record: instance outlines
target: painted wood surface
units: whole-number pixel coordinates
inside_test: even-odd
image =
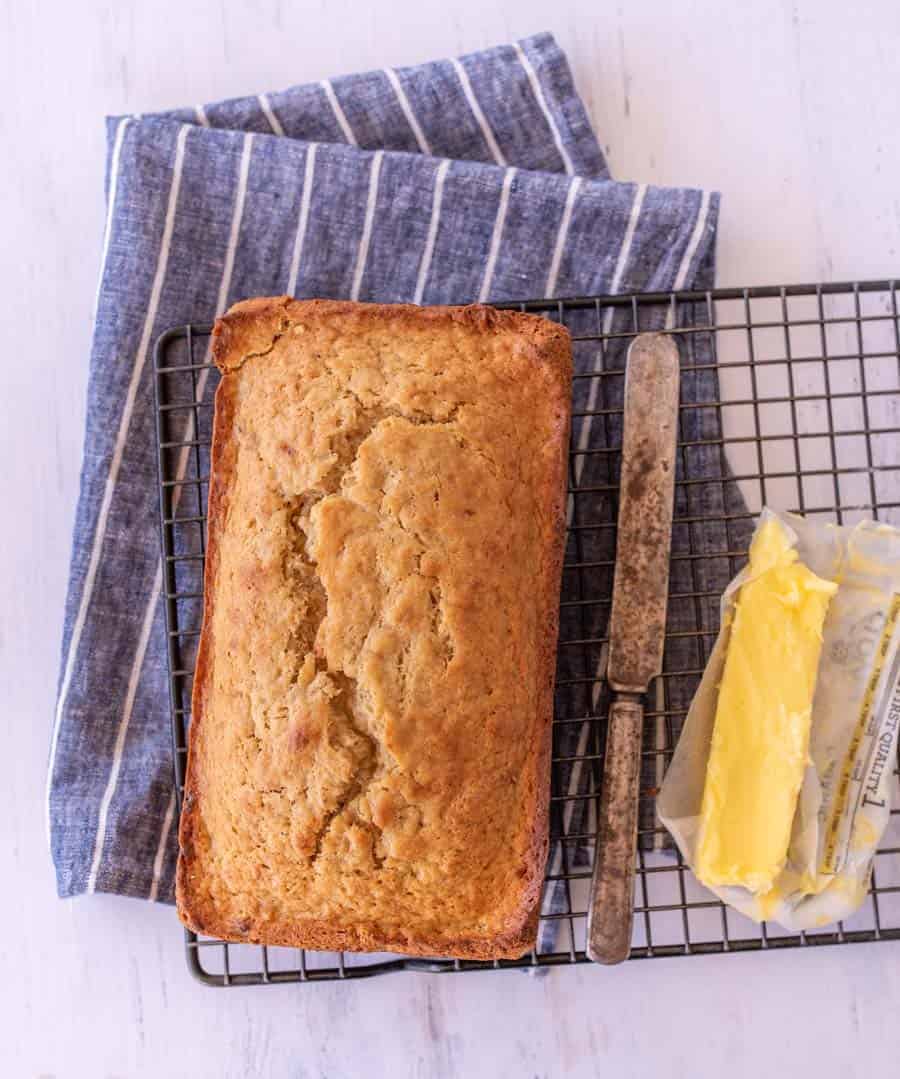
[[[750,5],[701,0],[635,3],[517,0],[369,0],[215,0],[87,0],[74,4],[0,1],[3,241],[0,245],[2,372],[0,503],[5,524],[0,535],[0,681],[6,695],[6,765],[0,789],[0,1056],[5,1076],[654,1076],[860,1075],[896,1061],[900,947],[870,945],[777,954],[634,963],[620,969],[560,970],[538,980],[518,973],[439,977],[397,975],[364,983],[221,992],[201,988],[187,975],[173,911],[106,897],[57,902],[42,826],[44,773],[57,676],[61,613],[81,454],[87,357],[102,225],[103,114],[162,108],[278,87],[334,74],[464,52],[545,29],[553,30],[567,53],[616,177],[721,189],[720,280],[723,285],[900,275],[900,8],[894,1],[760,0]]]

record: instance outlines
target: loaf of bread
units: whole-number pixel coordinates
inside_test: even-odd
[[[212,355],[222,374],[216,397],[209,504],[204,619],[195,673],[186,788],[180,827],[177,898],[182,921],[197,932],[228,940],[306,947],[479,958],[516,957],[534,946],[547,845],[551,725],[570,409],[571,351],[567,330],[543,318],[484,307],[428,308],[272,298],[238,303],[215,326]]]

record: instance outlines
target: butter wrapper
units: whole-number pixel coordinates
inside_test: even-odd
[[[786,862],[770,890],[760,894],[741,887],[721,886],[712,889],[723,901],[756,921],[771,920],[794,932],[816,928],[850,916],[862,903],[868,890],[875,852],[888,821],[900,719],[900,530],[868,521],[852,526],[838,526],[765,509],[756,528],[775,518],[804,563],[819,576],[839,584],[827,610],[812,710],[809,757],[797,801]],[[701,807],[720,684],[723,676],[737,592],[751,577],[747,567],[729,585],[722,597],[721,628],[657,800],[658,815],[673,837],[689,867],[696,866]]]

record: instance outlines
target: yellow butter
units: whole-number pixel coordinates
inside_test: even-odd
[[[710,886],[737,885],[758,893],[768,892],[785,863],[797,801],[807,763],[813,697],[827,606],[838,586],[817,576],[799,561],[781,522],[769,517],[758,530],[750,549],[750,579],[741,586],[735,606],[703,792],[696,872],[699,879]]]

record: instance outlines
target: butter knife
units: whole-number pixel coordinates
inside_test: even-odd
[[[677,347],[670,336],[649,333],[636,336],[628,351],[624,392],[624,420],[615,572],[609,630],[608,682],[614,694],[609,712],[595,860],[587,922],[587,955],[595,962],[615,965],[628,957],[631,946],[644,696],[652,679],[661,672],[665,634],[674,495],[679,391],[679,361]]]

